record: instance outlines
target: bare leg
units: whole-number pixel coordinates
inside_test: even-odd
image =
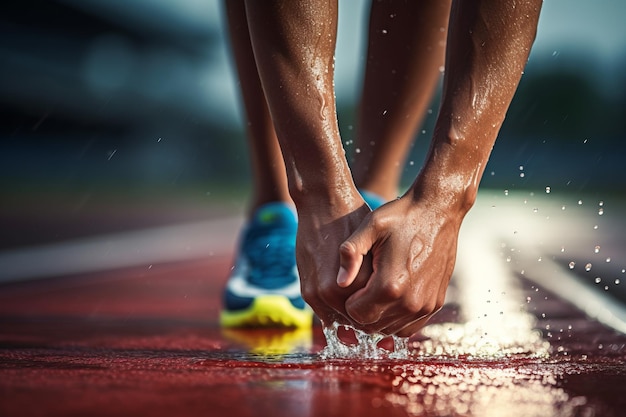
[[[245,9],[244,0],[224,0],[228,21],[229,32],[242,92],[244,106],[247,122],[247,131],[252,169],[253,193],[250,209],[250,213],[254,212],[260,205],[271,202],[292,202],[288,191],[285,167],[276,135],[259,78],[251,44]]]
[[[388,0],[378,1],[374,0],[371,9],[366,71],[360,109],[358,117],[356,147],[360,151],[354,155],[355,163],[353,169],[355,181],[358,187],[375,193],[389,200],[398,196],[398,186],[409,148],[413,140],[417,126],[421,121],[432,96],[444,64],[445,47],[451,0],[399,1]]]

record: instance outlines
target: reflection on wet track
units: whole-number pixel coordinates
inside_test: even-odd
[[[623,307],[614,300],[603,304],[612,313],[595,319],[585,316],[597,298],[607,297],[586,284],[576,288],[568,262],[596,264],[594,246],[602,246],[602,252],[620,272],[622,258],[612,229],[609,203],[601,220],[576,203],[571,207],[558,199],[509,193],[483,195],[464,226],[457,267],[445,306],[425,330],[409,342],[409,356],[402,359],[325,359],[319,354],[326,343],[320,327],[300,331],[220,329],[218,325],[219,294],[230,265],[230,248],[205,247],[213,256],[192,260],[182,251],[178,262],[171,253],[166,264],[145,257],[135,265],[110,265],[110,269],[57,276],[53,279],[4,283],[0,292],[0,415],[166,415],[381,416],[620,416],[626,407],[623,389],[626,384],[626,336],[619,332]],[[604,234],[580,233],[577,228],[592,230],[597,223]],[[393,341],[385,339],[378,346],[393,350]],[[346,331],[341,336],[349,344],[356,338]],[[218,232],[210,240],[219,243]],[[65,245],[75,251],[80,245]]]

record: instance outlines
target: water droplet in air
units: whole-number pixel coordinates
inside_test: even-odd
[[[603,215],[604,213],[604,212],[603,208],[599,208],[598,213],[598,215]]]
[[[583,203],[583,201],[582,200],[578,200],[578,205],[582,205]]]
[[[592,266],[592,264],[591,263],[587,263],[585,266],[585,269],[587,272],[591,270]]]
[[[510,191],[505,189],[504,191],[504,195],[507,196],[508,196],[509,192]]]
[[[594,251],[595,253],[599,253],[601,248],[598,244],[596,247],[595,245]]]
[[[605,286],[604,289],[606,291],[608,291],[609,287],[607,286]]]
[[[601,207],[605,204],[604,203],[603,201],[599,201],[598,205]]]
[[[573,261],[569,263],[569,269],[573,269],[575,266],[575,261],[574,263]]]
[[[545,190],[548,195],[551,191],[551,187],[549,186],[548,185],[545,189]]]
[[[533,299],[529,296],[527,297],[526,298],[526,302],[529,303],[531,303],[529,302]]]
[[[619,285],[620,283],[620,279],[615,279],[614,283],[616,284],[614,285]]]
[[[360,148],[356,148],[355,151],[355,153],[359,154],[361,152]]]
[[[610,263],[611,261],[611,257],[607,257],[606,260],[607,263]]]
[[[387,34],[388,33],[386,29],[384,29],[381,31],[383,34]]]
[[[595,279],[595,283],[598,284],[601,282],[601,277],[596,277]]]

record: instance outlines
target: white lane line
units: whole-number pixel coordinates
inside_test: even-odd
[[[169,226],[136,231],[96,236],[34,247],[22,248],[0,252],[0,283],[30,279],[52,277],[62,275],[108,270],[119,268],[166,262],[199,259],[207,256],[232,253],[243,218],[233,217],[200,222]]]
[[[567,207],[551,197],[541,196],[526,197],[529,193],[514,193],[506,197],[491,193],[483,193],[477,205],[468,218],[467,234],[481,234],[492,242],[489,248],[483,246],[481,250],[490,250],[491,257],[498,257],[499,266],[508,265],[508,274],[523,273],[525,277],[569,302],[592,318],[622,333],[626,333],[626,306],[609,296],[584,285],[570,272],[553,260],[552,255],[562,252],[579,256],[586,251],[590,252],[596,241],[602,237],[610,238],[614,230],[607,230],[596,236],[591,235],[586,230],[592,230],[591,226],[599,221],[592,208],[583,209],[577,204]],[[480,245],[464,243],[460,245],[473,263],[487,263],[486,259],[477,249]],[[615,261],[623,261],[623,256],[619,254],[619,247],[610,247],[602,249],[606,253],[612,253]],[[482,282],[475,282],[476,285],[493,286],[487,272]],[[459,275],[472,266],[465,264],[459,268]],[[498,244],[502,253],[497,253]],[[614,246],[620,246],[619,242],[614,242]]]

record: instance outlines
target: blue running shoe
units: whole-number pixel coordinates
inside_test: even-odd
[[[237,327],[311,327],[314,314],[301,297],[299,276],[297,270],[295,256],[295,246],[297,227],[297,217],[295,212],[289,205],[282,203],[269,203],[259,208],[243,231],[238,254],[223,295],[223,309],[220,316],[221,325],[228,328]]]
[[[359,192],[363,198],[366,203],[367,203],[371,210],[374,210],[386,203],[386,202],[387,201],[377,194],[367,191],[363,190],[359,190]]]

